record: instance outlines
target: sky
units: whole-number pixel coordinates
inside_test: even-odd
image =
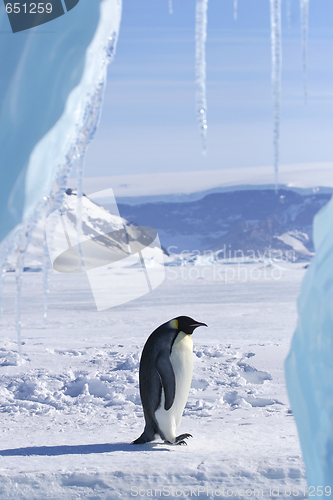
[[[108,79],[100,125],[86,156],[85,177],[93,177],[148,173],[196,171],[269,166],[273,165],[270,23],[269,0],[238,0],[238,14],[236,21],[233,16],[233,0],[209,0],[208,13],[208,34],[206,47],[208,124],[207,155],[201,155],[201,141],[195,113],[195,0],[173,0],[173,14],[169,14],[168,0],[123,0],[123,11],[116,56],[108,71]],[[288,0],[282,0],[283,63],[282,74],[280,164],[332,161],[333,155],[333,2],[329,0],[310,0],[310,13],[308,55],[308,104],[304,104],[302,78],[302,57],[299,0]],[[288,1],[291,9],[288,22]]]

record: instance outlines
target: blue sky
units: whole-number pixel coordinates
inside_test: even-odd
[[[174,14],[168,13],[168,0],[123,0],[123,13],[116,58],[110,66],[101,123],[87,154],[85,172],[86,177],[141,173],[207,170],[268,165],[273,163],[269,0],[238,0],[238,20],[233,20],[233,0],[209,0],[207,51],[208,152],[206,157],[201,156],[201,142],[195,114],[195,82],[194,66],[195,0],[173,0]],[[287,0],[282,0],[283,60],[281,122],[281,164],[331,161],[333,157],[333,2],[329,0],[310,0],[310,15],[308,61],[308,105],[303,104],[299,0],[290,0],[290,27],[287,22]]]

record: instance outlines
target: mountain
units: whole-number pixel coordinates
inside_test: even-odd
[[[135,225],[148,226],[157,230],[161,243],[171,254],[213,252],[218,255],[219,260],[236,257],[249,259],[281,257],[291,260],[308,260],[313,256],[312,228],[313,216],[330,200],[331,194],[320,192],[306,194],[288,190],[280,190],[277,195],[270,189],[253,189],[228,192],[212,193],[198,200],[174,203],[158,202],[136,205],[118,204],[120,215],[114,215],[85,196],[82,200],[83,240],[93,238],[104,244],[105,234],[111,230],[116,232],[125,226],[127,231],[138,231]],[[41,219],[35,230],[26,254],[25,267],[29,270],[40,270],[42,266],[45,221]],[[77,243],[75,228],[76,194],[74,190],[68,189],[65,195],[63,209],[64,221],[73,246]],[[14,269],[16,260],[14,252],[8,260],[9,268]],[[161,252],[157,247],[153,252]]]
[[[145,248],[145,254],[150,264],[156,259],[160,260],[163,252],[155,241],[156,232],[133,224],[117,214],[112,213],[105,208],[99,205],[84,195],[82,199],[82,233],[80,240],[86,271],[125,258],[129,255],[129,251],[133,254]],[[50,255],[54,270],[67,273],[78,272],[77,264],[79,259],[78,238],[76,227],[77,223],[76,217],[78,208],[76,191],[70,188],[65,191],[61,210],[53,212],[47,220],[41,218],[35,227],[25,255],[24,269],[28,271],[40,271],[43,265],[44,239],[45,227],[47,234],[47,245],[46,254]],[[8,270],[14,270],[17,258],[15,249],[8,258]]]
[[[158,231],[162,245],[174,253],[185,251],[201,251],[210,250],[234,257],[236,253],[250,257],[261,255],[272,256],[277,254],[294,259],[309,259],[313,255],[312,228],[313,217],[328,201],[332,197],[330,193],[315,192],[304,194],[290,190],[279,190],[278,195],[270,189],[254,189],[252,190],[237,190],[229,192],[212,193],[199,200],[177,203],[156,202],[132,206],[125,204],[118,205],[121,216],[137,224],[151,226]]]

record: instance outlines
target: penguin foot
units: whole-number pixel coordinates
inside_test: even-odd
[[[140,436],[140,437],[130,443],[133,444],[144,444],[152,441],[154,439],[147,439],[143,437],[143,435]]]
[[[187,445],[187,444],[184,440],[176,441],[173,443],[167,440],[163,441],[167,444],[174,445]]]
[[[186,446],[186,441],[185,443],[184,439],[189,439],[187,438],[194,437],[192,435],[188,433],[184,433],[176,437],[175,442],[177,444],[185,444]]]
[[[188,437],[193,437],[191,434],[188,433],[182,434],[176,437],[174,443],[171,442],[167,440],[165,440],[165,443],[169,444],[180,445],[187,445],[187,444],[185,440],[186,439],[190,438]]]
[[[135,440],[130,443],[132,444],[143,444],[147,442],[147,441],[144,440],[140,437]]]
[[[176,445],[183,445],[187,446],[187,445],[186,441],[182,440],[175,442]]]

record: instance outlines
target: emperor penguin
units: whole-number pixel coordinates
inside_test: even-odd
[[[144,433],[131,444],[143,444],[154,440],[158,435],[166,442],[173,444],[186,444],[185,439],[192,436],[188,434],[182,434],[176,437],[176,431],[180,424],[182,415],[186,404],[192,379],[193,365],[193,348],[192,333],[198,326],[208,326],[204,323],[198,322],[187,316],[180,316],[158,327],[149,337],[144,346],[140,362],[139,379],[140,394],[145,418],[145,424]]]

